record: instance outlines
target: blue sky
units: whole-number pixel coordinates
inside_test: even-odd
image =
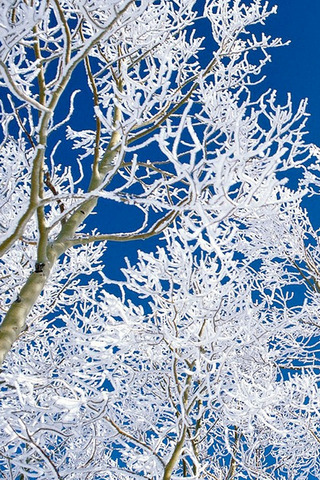
[[[320,28],[319,24],[320,18],[320,0],[277,0],[270,3],[278,5],[278,13],[267,20],[264,31],[274,37],[281,37],[284,41],[291,40],[290,46],[271,50],[272,62],[267,65],[265,69],[266,79],[264,83],[265,89],[270,88],[277,90],[280,103],[285,100],[288,92],[291,93],[294,106],[296,109],[301,99],[308,98],[308,106],[307,110],[310,115],[307,124],[307,130],[309,134],[305,136],[306,141],[320,146]],[[317,196],[304,200],[304,206],[308,209],[309,215],[315,227],[320,227],[319,205]]]
[[[308,111],[311,115],[307,125],[310,133],[308,140],[320,146],[320,94],[319,89],[320,85],[320,0],[279,0],[271,4],[278,4],[278,14],[271,17],[267,20],[265,31],[273,36],[280,37],[284,40],[291,40],[291,44],[286,47],[275,49],[271,52],[272,56],[272,61],[265,70],[267,77],[265,83],[266,88],[272,88],[278,90],[280,100],[285,97],[287,92],[291,92],[294,105],[298,104],[301,98],[307,97],[309,101]]]

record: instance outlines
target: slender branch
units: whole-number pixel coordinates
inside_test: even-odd
[[[37,36],[38,30],[36,25],[33,29],[33,32],[35,37],[34,44],[34,48],[35,56],[40,65],[37,77],[38,78],[39,96],[39,100],[40,104],[44,106],[45,104],[46,85],[44,75],[44,71],[43,66],[41,62],[42,58],[39,41],[38,34]]]
[[[168,462],[165,467],[163,476],[163,480],[171,480],[171,476],[173,471],[176,464],[179,460],[184,445],[187,429],[185,425],[182,430],[182,433],[180,439],[176,444],[174,449]]]
[[[310,277],[309,279],[305,273],[304,273],[295,260],[291,260],[291,261],[295,268],[296,268],[303,279],[311,289],[312,290],[316,292],[317,291],[317,287],[315,282],[315,280],[313,284],[310,279]],[[314,280],[312,276],[311,278]]]
[[[231,458],[230,464],[226,480],[234,480],[234,478],[236,471],[237,464],[236,457],[239,448],[239,444],[241,436],[238,431],[238,427],[236,426],[235,425],[234,441],[232,449]]]
[[[4,239],[0,245],[0,257],[4,255],[15,242],[17,240],[22,237],[26,226],[38,207],[39,203],[39,198],[40,170],[43,163],[45,146],[46,142],[48,121],[51,114],[45,113],[43,117],[40,136],[40,143],[37,147],[34,158],[31,176],[31,188],[29,204],[25,211],[18,220],[13,230],[13,232],[8,234],[7,238]]]
[[[165,464],[161,457],[160,458],[157,454],[150,446],[143,442],[139,440],[127,432],[126,432],[122,429],[111,419],[105,416],[104,419],[113,426],[120,435],[125,437],[132,441],[133,442],[139,445],[143,448],[146,449],[152,453],[163,466],[165,465]]]
[[[37,252],[37,263],[40,264],[45,264],[47,260],[46,252],[47,248],[48,236],[48,230],[46,227],[46,221],[45,217],[44,208],[43,206],[39,206],[37,209],[37,218],[38,224],[39,238]]]
[[[23,236],[24,230],[26,225],[31,218],[35,211],[37,207],[37,203],[31,202],[30,200],[29,205],[23,214],[18,221],[12,234],[9,234],[8,237],[3,240],[0,245],[0,258],[7,252],[14,242]]]
[[[44,178],[44,182],[45,184],[53,194],[54,196],[58,196],[59,195],[58,192],[54,186],[51,181],[49,172],[46,172]],[[63,202],[58,198],[57,201],[58,204],[60,209],[60,212],[63,213],[65,209]]]
[[[191,87],[189,91],[185,94],[181,100],[170,109],[167,109],[173,104],[170,104],[156,116],[158,117],[160,116],[159,120],[154,123],[151,127],[140,132],[136,134],[128,140],[128,145],[135,142],[141,138],[150,134],[160,127],[163,123],[183,106],[190,99],[192,95],[199,85],[199,77],[204,78],[210,73],[212,69],[217,63],[217,58],[214,58],[208,65],[205,70],[197,75],[192,77],[184,84],[177,89],[177,91],[181,91],[184,86],[191,82],[193,82]]]
[[[144,240],[150,238],[155,235],[158,235],[164,231],[173,221],[178,215],[178,212],[172,212],[172,211],[160,220],[148,231],[144,233],[118,234],[93,235],[89,237],[79,238],[74,238],[71,242],[72,245],[84,245],[89,244],[94,242],[107,241],[113,241],[118,242],[140,240]]]
[[[308,430],[313,437],[316,441],[319,445],[320,443],[320,439],[318,435],[310,429],[308,429]]]
[[[44,206],[40,205],[37,208],[37,219],[38,223],[39,239],[37,253],[37,264],[45,264],[47,259],[46,258],[46,251],[48,236],[48,231],[46,227],[46,223],[44,210]],[[39,161],[38,170],[39,179],[38,182],[38,197],[39,201],[43,200],[44,196],[44,155],[42,155],[40,163]],[[40,63],[40,68],[38,74],[39,100],[42,105],[46,104],[45,103],[46,87],[43,69],[43,67]],[[39,43],[39,39],[37,35],[37,26],[35,26],[33,30],[35,35],[34,48],[35,55],[37,60],[41,60],[42,57]],[[45,142],[47,134],[45,134],[45,138],[43,139]]]
[[[43,105],[33,98],[28,96],[26,93],[21,90],[13,79],[11,74],[8,68],[0,58],[0,72],[2,76],[6,82],[6,85],[11,92],[17,97],[21,100],[31,105],[41,112],[51,113],[52,112],[50,108]]]
[[[35,149],[36,147],[36,145],[33,140],[30,134],[23,123],[19,114],[18,108],[14,108],[15,115],[17,119],[17,121],[21,128],[24,132],[32,148]]]
[[[33,449],[39,452],[40,457],[41,457],[46,461],[47,461],[52,471],[56,477],[57,480],[63,480],[58,471],[57,468],[51,459],[41,446],[38,445],[32,438],[29,432],[27,427],[22,419],[20,417],[20,420],[24,427],[27,435],[26,437],[23,435],[19,433],[10,425],[13,431],[14,431],[18,438],[19,438],[23,441],[32,445]]]
[[[54,0],[54,3],[57,9],[59,16],[60,19],[64,28],[65,37],[66,37],[64,53],[64,65],[66,65],[70,62],[71,56],[71,35],[69,27],[66,19],[58,0]]]

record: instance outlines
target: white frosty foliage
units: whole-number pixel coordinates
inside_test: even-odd
[[[17,44],[24,36],[29,35],[32,29],[43,17],[45,13],[47,1],[45,0],[36,0],[32,2],[26,2],[22,0],[2,0],[0,3],[0,53],[3,60],[4,58],[11,48]]]
[[[262,24],[275,9],[260,0],[142,0],[21,0],[0,2],[0,66],[2,77],[0,176],[1,292],[0,358],[4,360],[0,381],[0,469],[10,478],[85,480],[169,479],[220,480],[305,480],[319,477],[320,414],[319,396],[319,235],[302,207],[304,196],[319,194],[318,159],[310,166],[310,156],[318,157],[318,148],[304,144],[306,101],[293,111],[290,97],[280,106],[272,90],[258,97],[254,84],[260,81],[264,65],[270,61],[269,48],[282,45],[281,40],[251,34],[251,25]],[[113,241],[144,240],[161,235],[157,247],[148,242],[135,260],[129,258],[121,280],[111,280],[106,254],[113,255]],[[287,180],[294,171],[295,186]]]

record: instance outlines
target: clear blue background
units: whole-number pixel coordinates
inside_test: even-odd
[[[264,83],[266,87],[278,90],[280,100],[284,99],[287,93],[290,92],[295,106],[297,106],[300,100],[307,97],[309,100],[308,111],[311,115],[307,123],[309,134],[307,140],[320,146],[320,17],[320,0],[280,0],[270,3],[278,5],[278,13],[267,20],[264,31],[274,37],[280,37],[284,40],[292,40],[289,46],[271,50],[272,60],[265,69],[266,79]]]

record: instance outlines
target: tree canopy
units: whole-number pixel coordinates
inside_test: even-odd
[[[319,478],[320,421],[319,362],[319,232],[310,220],[303,200],[319,193],[319,153],[316,146],[305,143],[306,100],[295,111],[289,95],[286,104],[278,104],[276,91],[261,91],[262,72],[274,48],[284,46],[280,39],[267,36],[267,19],[277,9],[260,0],[2,0],[0,15],[0,87],[1,91],[0,200],[1,309],[0,340],[0,474],[10,479],[109,480],[135,479],[294,480]],[[120,241],[124,250],[136,244],[137,254],[130,257],[116,279],[109,275],[106,257]]]

